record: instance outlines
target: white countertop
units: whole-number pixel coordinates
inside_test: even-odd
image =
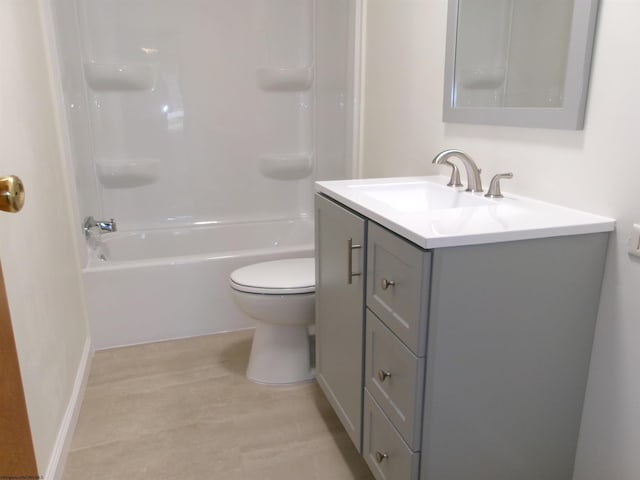
[[[445,186],[449,178],[442,176],[427,176],[327,181],[316,182],[316,191],[334,199],[425,249],[448,247],[612,231],[616,222],[612,219],[503,192],[504,198],[492,199],[484,197],[484,193],[468,193]]]

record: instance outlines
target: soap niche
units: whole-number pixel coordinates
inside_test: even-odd
[[[256,78],[258,87],[265,91],[286,92],[297,92],[309,90],[312,84],[313,78],[313,69],[310,65],[306,67],[294,67],[290,68],[284,67],[262,67],[257,69],[256,74]]]
[[[313,171],[313,155],[309,153],[294,153],[290,154],[266,154],[259,157],[259,164],[260,172],[266,177],[278,180],[299,180],[309,177]]]
[[[153,89],[155,78],[155,74],[153,65],[143,64],[109,63],[87,62],[84,65],[84,72],[87,83],[92,90],[97,91],[148,91]]]
[[[154,183],[159,178],[160,168],[160,160],[156,158],[142,158],[138,159],[125,161],[110,161],[98,162],[96,165],[96,170],[99,181],[103,187],[111,189],[121,189],[138,187]]]
[[[262,32],[263,36],[261,62],[256,70],[256,78],[258,87],[265,91],[293,92],[306,91],[312,86],[313,76],[313,0],[270,0],[267,7],[262,12]]]

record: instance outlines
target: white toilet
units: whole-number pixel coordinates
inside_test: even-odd
[[[311,380],[314,376],[311,366],[308,328],[314,321],[315,279],[315,267],[313,258],[295,258],[258,263],[240,268],[231,273],[230,283],[235,301],[241,310],[256,321],[256,325],[247,372],[248,379],[260,384],[291,384]]]

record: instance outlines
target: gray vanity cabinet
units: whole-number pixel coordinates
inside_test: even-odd
[[[363,350],[364,306],[366,222],[364,218],[320,196],[316,196],[315,208],[316,236],[316,309],[315,317],[316,339],[316,376],[318,383],[335,411],[356,447],[361,451]]]
[[[341,222],[329,227],[330,217],[326,212],[343,208],[319,196],[317,247],[321,275],[317,293],[320,300],[316,320],[318,327],[319,383],[350,432],[357,432],[357,406],[353,403],[346,424],[342,394],[355,404],[356,389],[363,391],[362,403],[363,455],[377,480],[572,480],[573,468],[609,233],[603,232],[431,249],[425,250],[375,223],[355,216],[367,231],[367,293],[359,309],[346,300],[344,305],[337,305],[347,268],[336,265],[335,278],[321,277],[329,254],[338,262],[346,262],[345,237],[353,234]],[[346,369],[354,385],[334,387],[327,375],[328,355],[332,355],[332,367]],[[362,346],[362,305],[366,308],[364,365],[358,363]],[[347,305],[354,311],[349,317],[337,312]],[[356,366],[364,369],[364,380],[358,384]],[[346,381],[346,372],[332,374]]]
[[[433,253],[422,443],[421,480],[464,479],[518,480],[571,480],[587,379],[609,233],[586,234],[437,249]]]

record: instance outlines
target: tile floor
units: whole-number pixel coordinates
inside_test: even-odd
[[[362,459],[358,455],[334,413],[315,382],[291,387],[260,386],[247,381],[244,374],[249,353],[252,331],[243,331],[97,352],[94,357],[83,404],[62,480],[178,479],[269,480],[334,480],[373,479]]]

